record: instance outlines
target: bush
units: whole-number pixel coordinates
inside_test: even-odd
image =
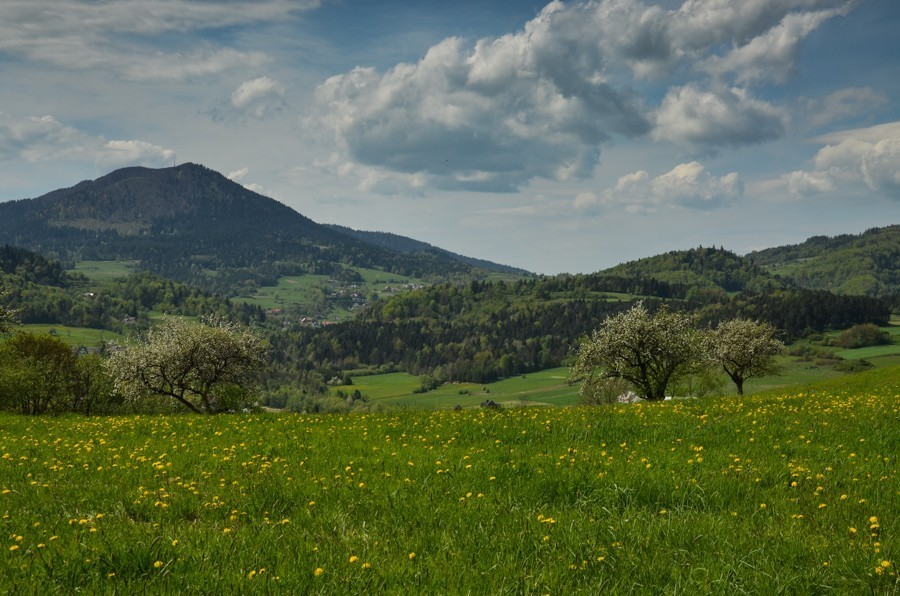
[[[874,324],[867,323],[854,326],[841,333],[835,341],[835,345],[847,349],[852,349],[890,343],[890,335],[882,330]]]

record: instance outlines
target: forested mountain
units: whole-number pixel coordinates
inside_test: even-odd
[[[83,260],[138,260],[142,268],[203,288],[234,294],[261,284],[269,284],[283,274],[330,273],[344,265],[357,265],[421,278],[442,279],[473,276],[473,267],[441,253],[403,253],[372,244],[316,223],[277,201],[251,191],[200,165],[184,164],[176,167],[160,169],[131,167],[32,199],[0,203],[0,242],[26,248],[69,264]]]
[[[771,248],[750,253],[747,257],[770,272],[803,288],[827,290],[840,294],[877,296],[882,295],[900,294],[900,224],[883,228],[873,228],[859,235],[815,236],[800,244]]]
[[[395,251],[410,254],[428,254],[452,259],[486,271],[526,275],[530,274],[526,270],[485,260],[457,254],[421,241],[391,233],[363,231],[337,225],[327,225],[332,229],[349,235],[368,243]]]

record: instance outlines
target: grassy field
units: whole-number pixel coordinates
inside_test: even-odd
[[[88,328],[74,327],[70,327],[62,325],[40,324],[27,324],[20,327],[22,331],[36,335],[50,334],[64,341],[70,345],[75,346],[95,347],[102,341],[121,341],[122,337],[118,334],[107,330],[100,330]]]
[[[487,384],[459,383],[446,384],[421,395],[413,392],[420,384],[418,377],[404,373],[355,377],[352,386],[333,388],[332,392],[358,389],[373,402],[397,406],[429,408],[450,408],[460,405],[464,407],[476,406],[488,399],[505,406],[570,405],[578,402],[578,387],[567,385],[568,368],[555,368]]]
[[[0,558],[0,590],[21,593],[364,593],[689,593],[859,593],[896,594],[900,520],[900,426],[900,369],[883,369],[813,386],[755,396],[613,407],[401,412],[347,416],[255,415],[207,417],[32,418],[0,415],[0,508],[4,542]]]
[[[136,262],[128,261],[83,261],[77,263],[73,271],[84,275],[94,282],[101,285],[120,278],[126,277],[135,272]]]
[[[279,278],[277,285],[260,287],[253,295],[234,298],[236,300],[259,306],[266,309],[297,307],[310,313],[324,310],[328,310],[328,319],[341,320],[352,317],[351,312],[345,308],[323,307],[329,294],[342,291],[360,293],[366,297],[376,294],[383,297],[392,294],[385,287],[400,287],[406,284],[420,284],[421,280],[376,270],[361,268],[352,268],[360,274],[364,281],[354,284],[333,282],[328,275],[315,275],[287,276]]]

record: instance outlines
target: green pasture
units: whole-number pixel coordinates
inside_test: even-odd
[[[27,417],[0,413],[0,592],[32,594],[209,593],[233,594],[896,594],[900,589],[900,483],[899,368],[876,370],[816,384],[747,396],[603,407],[428,410],[415,409],[351,415],[252,414],[211,416]]]
[[[570,405],[578,402],[578,387],[566,384],[568,368],[555,368],[502,380],[487,384],[463,383],[448,383],[426,393],[413,393],[421,385],[418,377],[404,373],[354,377],[352,386],[337,387],[332,389],[332,393],[358,390],[372,402],[395,406],[425,408],[452,408],[458,405],[465,407],[477,406],[489,399],[506,407],[552,405]]]
[[[136,271],[137,261],[82,261],[77,263],[74,270],[70,270],[84,275],[93,282],[103,284],[121,278],[129,276]]]
[[[330,319],[338,320],[350,318],[352,314],[349,310],[328,305],[328,295],[333,292],[358,292],[367,298],[374,294],[381,296],[389,296],[393,292],[386,292],[385,287],[397,287],[407,284],[423,283],[418,279],[365,268],[351,268],[360,274],[364,281],[360,283],[339,283],[330,279],[328,275],[305,275],[280,277],[276,286],[263,286],[251,295],[237,297],[233,299],[267,309],[286,308],[296,308],[311,313],[327,311]]]
[[[21,325],[18,329],[22,331],[36,335],[41,335],[50,334],[67,343],[73,346],[97,347],[101,341],[121,341],[123,337],[118,334],[111,331],[49,324],[27,324]]]

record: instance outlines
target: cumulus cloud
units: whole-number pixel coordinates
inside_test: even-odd
[[[259,119],[281,111],[284,107],[285,88],[276,80],[265,76],[243,82],[234,92],[231,97],[230,104],[233,109]]]
[[[891,198],[900,200],[900,121],[865,128],[841,131],[819,137],[815,140],[826,144],[818,150],[813,161],[815,170],[792,172],[786,179],[790,191],[794,194],[810,194],[814,192],[829,192],[862,186]]]
[[[362,66],[326,80],[316,91],[317,115],[308,121],[330,132],[344,161],[383,172],[368,175],[401,183],[407,175],[429,187],[491,191],[513,191],[532,179],[573,180],[589,176],[599,161],[601,148],[619,136],[636,137],[653,131],[653,139],[674,142],[697,154],[712,154],[721,149],[771,141],[784,135],[788,121],[788,110],[754,96],[750,87],[759,82],[782,81],[791,73],[801,41],[825,21],[850,9],[843,0],[686,0],[673,9],[639,0],[601,0],[594,2],[551,2],[518,32],[470,43],[451,37],[431,47],[417,63],[401,63],[383,72]],[[655,115],[655,130],[649,110],[631,86],[635,79],[673,79],[686,75],[713,76],[710,82],[689,81],[669,89]]]
[[[104,169],[133,165],[143,165],[153,167],[161,167],[172,163],[176,156],[174,151],[142,140],[109,140],[87,134],[75,128],[62,123],[52,116],[16,118],[0,113],[0,158],[5,160],[20,159],[33,163],[56,160],[91,162]]]
[[[737,173],[732,172],[720,177],[711,174],[697,161],[678,165],[668,172],[654,177],[642,169],[619,178],[615,186],[600,193],[584,192],[577,195],[573,204],[576,210],[592,212],[615,206],[621,206],[630,212],[653,212],[662,207],[708,210],[724,206],[743,194],[744,185]]]
[[[166,52],[141,44],[157,36],[203,32],[240,25],[281,21],[294,13],[319,6],[318,0],[299,2],[284,0],[237,1],[218,3],[189,0],[68,0],[64,3],[53,0],[4,0],[0,9],[0,52],[73,70],[105,69],[123,78],[141,81],[177,81],[217,74],[239,66],[257,66],[267,59],[263,53],[199,43],[199,47],[183,48]]]
[[[603,55],[585,23],[559,3],[552,3],[520,33],[480,41],[470,48],[459,38],[449,38],[431,48],[417,64],[400,64],[383,74],[365,67],[331,78],[317,89],[316,98],[322,111],[319,123],[332,130],[349,160],[403,174],[424,176],[432,187],[509,192],[535,177],[564,181],[589,176],[599,159],[600,145],[616,135],[637,136],[649,131],[649,124],[638,96],[626,88],[609,84],[603,77]]]
[[[700,68],[715,75],[734,74],[737,82],[744,85],[762,81],[784,82],[792,73],[800,42],[810,33],[827,20],[846,11],[837,9],[803,13],[792,13],[785,16],[779,24],[741,46],[733,49],[723,57],[714,56],[700,64]]]
[[[627,65],[639,78],[658,78],[668,76],[682,61],[692,66],[695,61],[720,74],[731,73],[747,79],[737,81],[742,83],[774,76],[778,80],[790,72],[798,45],[806,35],[832,16],[846,13],[852,5],[843,0],[746,0],[738,2],[719,0],[686,0],[678,8],[670,10],[638,0],[604,0],[586,5],[579,18],[590,26],[598,43],[612,60]],[[723,47],[730,48],[724,57],[716,57],[714,53]],[[745,68],[753,69],[753,74],[747,76]],[[774,72],[764,73],[764,68],[774,68]]]
[[[813,194],[833,191],[835,187],[832,177],[826,172],[817,172],[795,171],[786,176],[786,180],[789,192],[795,195],[809,195]]]
[[[724,146],[738,146],[759,143],[776,139],[783,135],[788,121],[787,111],[762,100],[754,98],[744,89],[733,87],[716,87],[710,90],[704,90],[693,84],[670,88],[656,115],[656,128],[653,135],[656,140],[668,140],[701,153],[712,153]]]
[[[276,80],[265,76],[242,82],[231,94],[230,97],[220,99],[206,112],[214,121],[232,124],[244,122],[248,120],[262,120],[281,114],[287,107],[285,96],[286,90],[282,84]]]

